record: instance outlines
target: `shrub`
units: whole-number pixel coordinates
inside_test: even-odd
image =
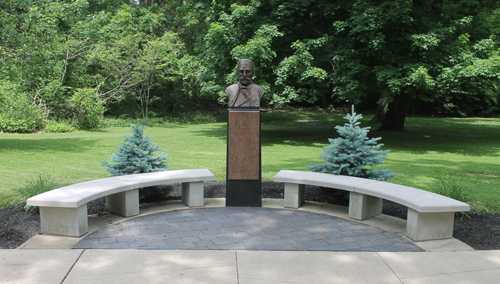
[[[0,130],[4,132],[15,133],[32,133],[36,128],[37,124],[35,120],[34,119],[26,118],[20,118],[10,117],[6,115],[0,114]]]
[[[107,170],[109,172],[115,176],[142,173],[164,171],[169,169],[167,164],[163,161],[167,159],[168,154],[164,153],[154,155],[153,152],[161,150],[161,147],[156,144],[152,144],[150,137],[142,137],[146,126],[132,125],[132,136],[126,136],[123,143],[111,157],[111,160],[116,163],[114,164],[104,161],[100,162]]]
[[[430,191],[459,201],[469,204],[471,208],[471,212],[486,212],[488,211],[485,205],[478,201],[473,199],[470,190],[467,186],[456,179],[450,178],[442,178],[433,184]],[[459,212],[462,214],[467,215],[465,212]]]
[[[471,202],[471,197],[470,192],[468,187],[455,179],[443,178],[436,182],[432,186],[432,190],[433,192],[453,199],[467,203]]]
[[[389,150],[383,151],[378,150],[384,145],[376,142],[382,138],[367,138],[370,127],[359,128],[359,120],[363,117],[359,114],[355,114],[353,106],[352,113],[343,118],[350,121],[342,126],[336,126],[337,131],[341,137],[334,139],[329,139],[331,146],[325,146],[321,156],[325,160],[325,164],[312,164],[306,167],[314,172],[328,173],[338,175],[345,175],[365,178],[377,180],[387,180],[395,176],[394,170],[378,169],[373,169],[372,167],[382,164]]]
[[[44,131],[46,132],[59,133],[72,132],[76,130],[74,126],[64,121],[59,122],[52,120],[50,120],[45,123],[44,127]]]
[[[56,188],[60,186],[54,178],[42,174],[38,174],[36,177],[31,179],[27,182],[22,187],[15,189],[15,198],[11,203],[17,208],[21,207],[19,206],[25,205],[24,208],[28,213],[37,212],[39,211],[39,208],[35,206],[29,206],[24,203],[29,198]]]
[[[41,128],[43,119],[43,110],[29,101],[25,94],[19,94],[17,98],[8,96],[4,97],[2,103],[0,103],[0,128],[3,132],[18,133],[32,133],[37,128]]]
[[[79,128],[84,129],[94,129],[99,127],[104,119],[103,115],[105,110],[104,102],[100,98],[96,97],[94,89],[76,89],[73,95],[69,101],[70,109],[71,107],[74,117],[77,119]]]
[[[106,167],[107,171],[116,176],[152,172],[164,171],[169,170],[168,165],[163,161],[167,159],[168,154],[164,153],[154,155],[153,152],[158,151],[162,148],[156,144],[152,144],[149,137],[143,137],[145,126],[131,125],[133,136],[126,136],[125,141],[111,157],[111,160],[117,164],[110,163],[106,161],[102,161],[101,164]],[[157,198],[162,194],[161,189],[157,187],[150,187],[146,188],[140,189],[140,200],[148,200]]]

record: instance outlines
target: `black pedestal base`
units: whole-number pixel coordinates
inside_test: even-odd
[[[227,180],[226,185],[226,207],[262,207],[262,199],[261,180]]]

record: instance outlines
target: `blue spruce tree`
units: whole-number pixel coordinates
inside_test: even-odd
[[[125,141],[111,157],[111,159],[115,164],[105,161],[100,162],[112,175],[116,176],[141,173],[164,171],[169,170],[168,166],[165,161],[169,155],[165,153],[157,154],[153,154],[153,152],[161,150],[161,147],[156,144],[152,144],[150,137],[142,137],[146,126],[131,125],[133,136],[125,136]]]
[[[370,127],[360,128],[358,120],[363,116],[354,112],[354,107],[352,107],[352,114],[348,114],[344,118],[349,121],[342,126],[336,126],[337,131],[341,136],[335,139],[328,139],[331,145],[325,146],[323,151],[320,156],[325,160],[325,164],[312,164],[306,167],[314,172],[328,173],[338,175],[345,175],[385,181],[395,176],[394,170],[378,169],[371,168],[382,164],[389,150],[383,151],[378,150],[384,145],[376,142],[382,138],[367,138]]]

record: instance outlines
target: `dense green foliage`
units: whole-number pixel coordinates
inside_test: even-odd
[[[44,125],[44,131],[47,132],[60,133],[76,131],[74,126],[69,124],[65,121],[61,121],[59,122],[52,120],[48,120]]]
[[[360,0],[353,1],[295,0],[211,1],[207,0],[163,1],[83,0],[76,1],[44,0],[19,1],[13,0],[0,0],[0,129],[9,132],[27,132],[43,128],[46,120],[66,121],[80,129],[91,129],[101,126],[104,113],[125,118],[141,118],[146,125],[149,119],[167,114],[177,115],[188,110],[213,108],[225,100],[224,89],[236,81],[235,71],[237,59],[248,58],[255,62],[257,74],[255,82],[265,88],[264,106],[278,108],[290,105],[327,107],[355,104],[363,111],[374,111],[378,107],[383,130],[402,130],[408,109],[443,115],[466,116],[494,116],[500,113],[499,91],[500,59],[498,38],[500,31],[498,1]]]
[[[418,100],[417,105],[431,106],[434,112],[456,115],[490,115],[499,113],[499,45],[495,36],[498,36],[498,1],[420,1],[398,0],[375,1],[371,0],[345,1],[302,0],[282,1],[222,1],[194,0],[189,10],[190,22],[197,22],[207,30],[202,39],[198,38],[194,53],[198,54],[205,69],[201,76],[203,94],[217,94],[224,101],[224,87],[235,81],[234,72],[235,60],[244,57],[252,59],[258,68],[256,82],[266,89],[267,95],[264,99],[271,105],[280,105],[295,102],[323,103],[348,101],[372,110],[379,100],[382,113],[387,105],[389,110],[386,117],[380,116],[384,123],[382,128],[388,130],[402,130],[407,112],[414,98]]]
[[[177,34],[166,29],[164,9],[157,6],[130,5],[122,1],[75,1],[71,2],[45,0],[23,1],[4,0],[0,4],[0,103],[1,129],[8,132],[30,132],[37,128],[42,128],[45,120],[67,121],[81,129],[92,129],[101,126],[104,112],[134,117],[140,115],[145,125],[153,102],[158,103],[152,111],[162,112],[179,108],[181,95],[187,93],[183,86],[184,78],[190,79],[188,64],[182,68],[183,48]]]
[[[151,144],[151,138],[147,136],[143,136],[146,126],[132,125],[132,136],[126,136],[123,143],[111,157],[114,164],[103,160],[101,163],[112,175],[116,176],[143,173],[163,171],[169,170],[168,166],[165,161],[169,155],[165,153],[155,154],[153,153],[162,149],[156,144]]]
[[[368,134],[370,127],[361,128],[359,121],[363,116],[355,113],[353,106],[352,113],[343,118],[349,121],[342,126],[335,126],[340,137],[333,139],[329,139],[330,145],[325,147],[320,157],[326,162],[322,164],[312,164],[306,167],[314,172],[318,172],[339,175],[345,175],[385,181],[395,176],[392,170],[373,168],[382,164],[389,150],[383,151],[379,150],[384,144],[376,144],[382,137],[374,138],[369,138]]]

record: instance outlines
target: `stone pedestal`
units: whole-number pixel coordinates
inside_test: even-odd
[[[226,206],[255,207],[262,207],[261,179],[261,138],[260,119],[261,115],[259,107],[240,107],[229,109],[228,116],[227,155]]]

